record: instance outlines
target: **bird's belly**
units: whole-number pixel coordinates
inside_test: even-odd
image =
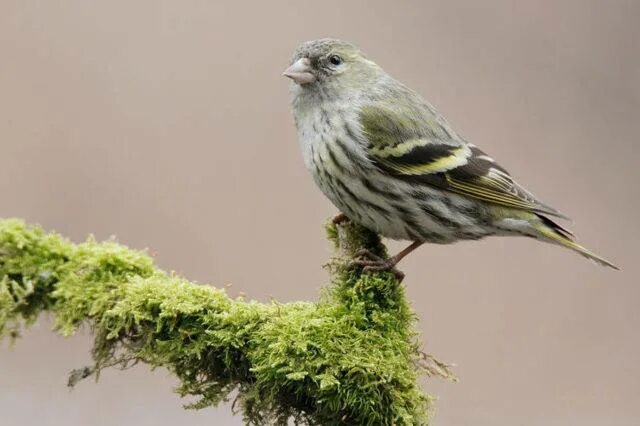
[[[314,167],[312,171],[315,181],[322,191],[340,211],[356,222],[388,238],[402,240],[421,240],[437,243],[450,243],[460,239],[477,239],[492,233],[490,228],[479,223],[477,217],[460,214],[457,206],[466,207],[473,207],[473,202],[469,202],[454,194],[429,188],[415,187],[374,172],[365,176],[340,172],[330,167]],[[355,165],[351,170],[358,170]]]
[[[318,176],[315,180],[322,191],[337,208],[352,220],[386,237],[394,239],[407,240],[413,239],[408,233],[402,222],[393,211],[387,200],[377,197],[373,197],[363,189],[359,182],[351,179],[340,181],[334,177]]]
[[[324,126],[319,120],[302,122],[299,136],[306,166],[320,189],[340,211],[356,222],[388,238],[403,240],[421,240],[439,243],[449,243],[461,239],[476,239],[489,234],[492,230],[480,223],[475,214],[463,214],[459,211],[475,209],[477,203],[458,195],[423,185],[411,184],[385,174],[369,164],[362,158],[349,151],[351,147],[339,144],[335,140],[345,140],[349,135],[340,132],[343,126]]]

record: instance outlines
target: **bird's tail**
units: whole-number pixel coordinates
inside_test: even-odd
[[[576,242],[575,237],[571,232],[556,223],[550,219],[537,213],[536,215],[540,220],[533,224],[534,228],[540,236],[552,242],[571,249],[577,252],[588,259],[600,265],[610,267],[619,271],[619,267],[618,267],[609,261],[597,255]]]

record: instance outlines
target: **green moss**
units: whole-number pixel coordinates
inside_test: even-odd
[[[224,290],[193,284],[180,277],[159,271],[144,252],[130,250],[112,241],[99,243],[92,240],[76,245],[55,234],[49,234],[16,220],[0,220],[0,336],[17,336],[21,328],[32,323],[42,311],[51,311],[56,319],[56,328],[62,335],[70,335],[82,324],[89,324],[95,335],[93,352],[94,366],[75,371],[70,379],[72,384],[109,366],[125,367],[139,361],[171,370],[180,380],[178,391],[181,395],[198,397],[189,407],[202,408],[235,398],[234,404],[247,422],[259,424],[286,423],[288,419],[310,424],[427,424],[431,399],[415,383],[421,373],[452,378],[446,366],[434,360],[426,366],[413,329],[415,318],[406,301],[404,290],[391,272],[363,272],[350,266],[349,260],[360,247],[382,256],[387,253],[376,234],[354,225],[328,225],[327,231],[338,253],[328,266],[332,277],[319,302],[269,303],[247,302],[229,297]]]

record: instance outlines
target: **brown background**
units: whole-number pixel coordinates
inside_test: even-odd
[[[638,121],[640,117],[640,1],[455,2],[323,1],[310,2],[114,1],[107,2],[2,0],[0,10],[0,217],[18,216],[81,241],[91,232],[101,239],[114,235],[129,246],[157,250],[159,264],[193,279],[219,286],[232,281],[232,294],[243,291],[260,301],[314,299],[327,277],[321,266],[329,253],[320,224],[336,211],[315,187],[303,167],[288,106],[288,83],[280,75],[293,49],[303,41],[328,35],[354,41],[392,74],[427,96],[463,134],[503,163],[540,198],[575,217],[570,225],[587,245],[622,265],[622,273],[600,268],[567,251],[525,239],[497,239],[446,246],[426,246],[405,260],[406,282],[427,350],[457,365],[461,383],[428,382],[425,389],[438,395],[436,425],[636,425],[639,417],[640,377],[638,232],[639,176],[637,169]],[[138,367],[129,372],[108,371],[98,384],[88,381],[71,393],[65,389],[66,372],[88,362],[90,341],[86,332],[66,340],[48,331],[52,323],[44,318],[13,347],[0,346],[0,411],[3,425],[187,425],[240,424],[227,407],[196,412],[184,411],[172,388],[176,381],[165,371]]]

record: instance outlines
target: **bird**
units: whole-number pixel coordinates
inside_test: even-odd
[[[392,270],[402,277],[396,266],[400,260],[425,243],[448,244],[465,240],[476,240],[491,236],[524,236],[566,247],[601,265],[618,269],[614,264],[579,244],[574,235],[554,219],[569,219],[563,213],[542,202],[517,182],[508,171],[482,150],[462,137],[432,105],[416,92],[392,77],[353,44],[336,39],[325,38],[305,42],[296,49],[283,75],[291,79],[290,89],[291,109],[305,165],[319,188],[340,212],[335,221],[350,220],[390,239],[412,241],[409,246],[390,258],[381,258],[364,250],[358,255],[357,264],[371,270]]]

